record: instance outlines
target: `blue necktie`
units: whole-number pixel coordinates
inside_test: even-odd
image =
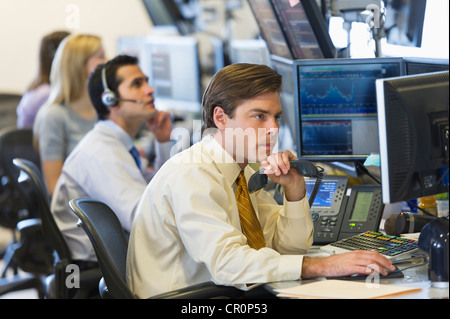
[[[141,161],[139,152],[135,146],[133,146],[131,150],[130,151],[130,152],[134,159],[140,171],[141,167]]]

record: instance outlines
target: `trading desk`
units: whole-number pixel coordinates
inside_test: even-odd
[[[390,297],[390,299],[449,299],[449,288],[437,288],[433,287],[431,282],[428,278],[428,258],[418,258],[404,263],[395,264],[404,274],[403,278],[380,279],[380,284],[388,284],[399,285],[414,288],[421,288],[421,291],[402,294]],[[326,278],[322,277],[315,279],[290,281],[276,282],[265,284],[265,288],[276,295],[278,289],[288,288],[320,280],[327,280]],[[313,246],[309,252],[315,254],[313,253],[317,252],[318,246]]]

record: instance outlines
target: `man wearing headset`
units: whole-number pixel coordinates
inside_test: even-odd
[[[95,253],[89,239],[81,228],[77,227],[77,218],[67,205],[68,201],[74,198],[89,197],[103,201],[115,211],[125,231],[130,232],[136,207],[148,183],[156,171],[169,157],[169,146],[172,124],[170,114],[156,110],[154,104],[153,89],[148,83],[148,79],[138,66],[136,58],[128,56],[118,56],[108,62],[100,65],[91,73],[88,82],[88,89],[90,97],[98,115],[98,121],[95,126],[81,141],[65,161],[62,172],[55,189],[51,204],[51,209],[56,221],[64,236],[71,251],[73,259],[79,263],[88,263],[96,261]],[[154,171],[148,171],[140,161],[133,140],[144,122],[156,138],[156,156]]]

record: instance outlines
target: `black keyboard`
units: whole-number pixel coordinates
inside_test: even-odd
[[[338,247],[347,250],[374,250],[388,257],[392,257],[418,249],[418,242],[417,240],[388,235],[372,231],[368,231],[363,233],[331,243],[326,246]]]

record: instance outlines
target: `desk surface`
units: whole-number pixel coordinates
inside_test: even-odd
[[[380,279],[380,284],[391,284],[414,288],[421,288],[420,292],[407,293],[390,297],[392,299],[449,299],[449,288],[437,288],[433,287],[431,282],[428,278],[428,263],[422,258],[418,258],[418,259],[402,263],[395,265],[403,272],[404,276],[403,278]],[[265,288],[275,294],[277,289],[288,288],[319,280],[327,280],[322,277],[317,279],[305,280],[289,281],[269,283],[265,285]]]

